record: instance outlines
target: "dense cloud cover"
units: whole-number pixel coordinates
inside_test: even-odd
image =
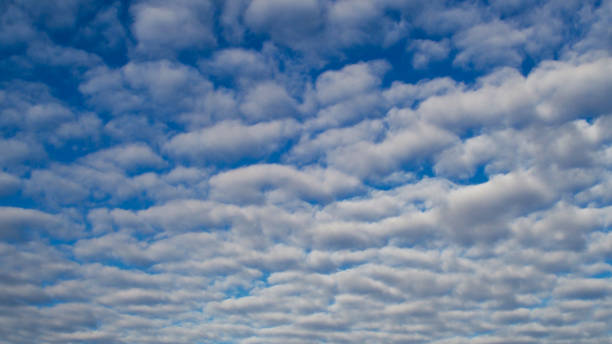
[[[492,343],[610,343],[612,328],[612,0],[529,1],[298,0],[60,1],[7,0],[0,5],[0,343]]]

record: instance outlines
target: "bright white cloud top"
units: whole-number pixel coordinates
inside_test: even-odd
[[[60,1],[8,0],[0,3],[0,327],[1,343],[448,343],[610,343],[612,329],[612,1],[275,0],[179,1]]]

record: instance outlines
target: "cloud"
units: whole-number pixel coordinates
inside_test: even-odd
[[[273,82],[263,82],[258,84],[253,88],[248,91],[243,102],[239,108],[249,121],[258,121],[266,119],[271,119],[287,117],[294,115],[297,111],[297,103],[287,92],[284,88]]]
[[[2,91],[1,96],[5,104],[2,110],[2,125],[8,127],[19,128],[25,130],[39,131],[44,128],[55,127],[74,118],[75,114],[64,104],[59,100],[51,95],[47,86],[41,83],[30,83],[16,81],[10,90]]]
[[[429,121],[445,126],[451,126],[457,129],[478,125],[520,125],[528,121],[557,122],[606,113],[610,106],[602,92],[610,87],[607,74],[610,65],[608,57],[576,65],[565,62],[546,62],[537,68],[525,78],[513,70],[503,70],[482,80],[482,86],[476,89],[454,92],[429,98],[421,103],[418,110]]]
[[[448,221],[447,227],[452,228],[453,234],[460,242],[471,243],[478,240],[495,241],[508,234],[504,224],[509,219],[526,215],[549,204],[555,199],[555,195],[544,183],[528,173],[521,172],[495,176],[486,183],[459,188],[449,193],[446,204],[441,215],[443,221]]]
[[[540,246],[547,248],[558,248],[577,251],[584,249],[587,244],[588,234],[605,226],[610,220],[610,208],[578,208],[562,203],[558,203],[555,207],[545,212],[539,212],[523,220],[519,221],[513,226],[518,235],[518,239],[524,241],[526,244]],[[548,238],[547,242],[538,242],[537,238],[544,236]]]
[[[585,20],[590,22],[588,32],[580,41],[576,42],[574,49],[582,53],[588,53],[593,51],[597,52],[602,50],[609,52],[611,48],[609,44],[603,43],[609,41],[608,39],[610,36],[609,30],[605,29],[610,20],[610,13],[612,10],[612,5],[608,2],[603,2],[600,6],[595,8],[591,7],[584,10],[589,14],[585,18]],[[604,57],[607,53],[603,53]]]
[[[302,172],[291,167],[279,165],[253,165],[251,166],[222,173],[211,178],[210,182],[211,188],[211,197],[227,202],[244,203],[261,202],[263,197],[262,190],[270,190],[270,196],[279,201],[289,200],[295,197],[308,202],[326,203],[337,197],[347,196],[359,190],[360,184],[357,179],[333,170],[324,170],[314,169]]]
[[[440,128],[424,123],[417,122],[407,128],[394,132],[389,132],[385,138],[379,142],[360,141],[354,144],[341,147],[328,153],[327,158],[328,163],[344,171],[350,171],[363,178],[373,178],[386,176],[401,166],[425,157],[441,149],[456,140],[454,135]],[[361,155],[361,159],[352,159],[355,154]]]
[[[415,22],[427,32],[435,34],[447,34],[455,32],[461,32],[463,29],[472,27],[481,23],[485,14],[476,6],[468,4],[458,4],[458,6],[444,6],[441,2],[433,3],[429,6],[424,6],[414,20]]]
[[[86,42],[97,41],[94,49],[104,53],[116,52],[126,48],[126,44],[127,34],[126,29],[121,22],[119,17],[123,6],[119,3],[116,3],[96,13],[95,18],[87,26],[80,29],[79,34],[81,40]]]
[[[491,65],[503,65],[516,66],[520,65],[523,59],[523,54],[520,50],[521,46],[527,42],[527,32],[516,29],[504,22],[498,21],[472,26],[467,31],[459,33],[454,39],[455,43],[460,50],[454,61],[455,64],[465,66],[469,64],[477,68],[482,68]]]
[[[129,63],[118,69],[110,70],[106,67],[93,68],[85,75],[85,79],[79,86],[79,91],[88,96],[92,104],[101,109],[116,114],[147,111],[154,107],[159,111],[163,108],[171,114],[181,110],[191,110],[195,105],[195,99],[181,96],[186,93],[201,94],[210,90],[210,84],[200,76],[194,68],[166,60],[160,60],[155,62]]]
[[[413,107],[421,101],[431,97],[432,96],[439,96],[462,89],[464,85],[458,84],[453,80],[447,77],[431,79],[429,80],[422,80],[415,84],[409,84],[397,81],[394,81],[390,87],[383,91],[383,95],[389,103],[399,107]]]
[[[12,139],[0,139],[0,150],[1,154],[0,163],[4,168],[10,167],[23,162],[40,160],[45,156],[43,146],[35,142],[31,143],[26,140]]]
[[[18,190],[22,181],[17,177],[8,173],[0,172],[0,196],[6,196],[12,194]]]
[[[138,42],[137,49],[148,55],[163,55],[174,54],[174,50],[209,48],[217,44],[212,31],[212,3],[197,3],[189,1],[183,1],[170,5],[162,2],[152,1],[145,1],[133,5],[130,10],[134,17],[132,29]]]
[[[365,120],[353,126],[344,128],[335,128],[329,129],[313,137],[306,135],[302,135],[298,143],[293,146],[287,158],[289,161],[310,162],[314,160],[318,160],[328,152],[343,146],[353,144],[364,141],[372,141],[383,132],[383,125],[380,121],[372,120]]]
[[[212,127],[205,128],[201,130],[177,135],[165,144],[164,149],[169,153],[175,156],[197,162],[215,161],[225,163],[234,163],[244,158],[260,158],[265,157],[281,148],[284,141],[290,139],[297,130],[297,123],[292,120],[279,120],[275,121],[246,125],[236,121],[229,121],[221,122]]]
[[[203,178],[206,174],[196,169],[197,173],[193,176],[180,176],[173,172],[181,171],[178,167],[165,174],[157,174],[146,169],[157,170],[165,165],[162,159],[141,146],[130,146],[122,148],[115,148],[105,152],[96,153],[74,163],[65,165],[56,165],[49,169],[34,170],[24,184],[23,193],[49,206],[86,204],[90,206],[103,202],[114,204],[122,202],[146,199],[167,200],[192,196],[206,189],[206,184]],[[139,152],[146,152],[142,157],[128,161],[120,159]],[[118,159],[109,159],[108,152],[120,152]]]
[[[285,0],[256,0],[250,3],[244,14],[245,22],[253,29],[260,32],[266,32],[276,39],[284,43],[295,42],[295,40],[314,33],[320,24],[321,10],[318,0],[310,0],[302,1],[298,3]]]
[[[165,161],[147,146],[142,144],[132,144],[127,146],[110,148],[105,150],[98,151],[83,158],[83,162],[98,169],[103,169],[119,167],[120,169],[132,170],[144,167],[161,167],[165,165]]]
[[[4,45],[8,46],[25,43],[29,39],[36,35],[35,30],[32,26],[26,13],[17,6],[7,4],[1,17],[0,32],[0,41]]]
[[[79,67],[82,66],[96,66],[100,64],[101,60],[98,56],[89,53],[85,51],[68,47],[63,47],[56,45],[51,42],[45,41],[37,42],[35,41],[28,46],[28,56],[34,61],[42,65]]]
[[[322,74],[317,78],[316,87],[317,99],[324,105],[337,102],[355,96],[360,95],[373,89],[381,83],[381,79],[384,74],[389,68],[389,64],[381,60],[368,63],[360,63],[353,65],[347,66],[338,71],[329,71]]]
[[[607,297],[612,291],[609,285],[604,280],[598,279],[583,279],[581,280],[565,281],[554,291],[560,295],[560,296],[571,299],[598,299]]]
[[[603,343],[609,338],[612,302],[609,280],[612,273],[612,172],[612,86],[609,35],[610,1],[500,1],[478,2],[373,0],[254,0],[160,2],[156,0],[45,3],[17,0],[0,4],[0,291],[0,336],[5,343],[305,343]]]
[[[49,214],[38,210],[13,207],[0,207],[0,231],[4,240],[19,240],[29,238],[35,238],[37,234],[43,233],[55,237],[63,239],[71,239],[81,235],[82,228],[78,225],[70,220],[67,216]]]
[[[415,50],[412,62],[413,66],[418,69],[422,68],[426,68],[430,63],[445,59],[449,55],[450,49],[449,42],[445,40],[438,42],[430,40],[416,40],[411,43],[409,48]]]
[[[272,68],[268,64],[263,55],[256,51],[238,48],[229,48],[222,50],[216,51],[211,59],[202,61],[200,63],[201,68],[212,74],[219,75],[229,75],[240,78],[260,78],[270,74]]]

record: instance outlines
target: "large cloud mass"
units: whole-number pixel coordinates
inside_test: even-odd
[[[612,324],[612,1],[479,1],[339,0],[117,1],[113,2],[8,0],[0,5],[0,343],[437,343],[610,343]]]

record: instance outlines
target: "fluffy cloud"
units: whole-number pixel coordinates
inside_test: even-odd
[[[448,55],[450,51],[449,42],[445,40],[438,42],[430,40],[415,40],[410,46],[409,48],[415,51],[413,58],[413,66],[416,68],[423,68],[427,67],[430,63],[445,59]]]
[[[347,66],[338,71],[328,71],[322,74],[317,78],[316,85],[317,99],[324,105],[337,102],[349,98],[360,95],[373,89],[380,84],[382,75],[389,69],[389,65],[383,61],[375,61],[370,63],[363,63]]]
[[[459,130],[475,126],[487,125],[491,126],[500,125],[522,125],[530,121],[556,122],[583,117],[599,116],[608,112],[610,105],[603,91],[610,87],[610,58],[604,58],[593,61],[576,64],[565,62],[545,62],[526,77],[511,69],[503,69],[482,79],[479,86],[475,89],[462,90],[427,99],[420,104],[419,110],[428,121]]]
[[[310,0],[302,1],[298,3],[285,0],[257,0],[250,3],[244,14],[245,22],[252,28],[257,31],[261,31],[269,33],[273,38],[282,42],[290,43],[294,43],[299,39],[315,32],[320,24],[321,12],[321,7],[319,1],[315,0]]]
[[[240,108],[242,112],[249,121],[260,121],[266,119],[271,119],[287,117],[296,113],[297,102],[289,95],[285,89],[279,85],[272,82],[262,82],[249,90]]]
[[[6,343],[306,343],[605,343],[611,330],[612,222],[612,65],[609,29],[611,1],[509,1],[463,2],[283,0],[180,1],[171,3],[145,0],[100,4],[78,1],[42,4],[33,1],[17,0],[0,4],[0,266],[0,337]]]
[[[112,169],[116,167],[123,169],[130,170],[149,167],[159,167],[164,165],[164,160],[154,152],[148,146],[144,145],[133,144],[122,147],[115,147],[93,153],[83,158],[83,162],[98,169],[104,169],[108,168]]]
[[[212,4],[206,2],[182,1],[170,5],[163,2],[153,1],[144,1],[135,4],[130,9],[134,17],[132,30],[138,42],[137,49],[146,54],[163,55],[174,54],[176,50],[209,48],[217,43],[212,31]]]
[[[306,201],[321,203],[326,203],[336,198],[354,193],[360,186],[359,179],[331,170],[321,170],[315,169],[310,171],[300,172],[290,167],[278,165],[253,165],[248,167],[232,170],[215,176],[210,180],[211,188],[211,197],[223,200],[227,202],[247,203],[260,201],[264,191],[270,190],[271,197],[280,198],[274,201],[289,202],[296,197]]]
[[[153,62],[130,63],[117,70],[110,70],[106,67],[101,67],[90,70],[85,76],[85,80],[79,87],[80,92],[90,97],[91,103],[103,110],[116,114],[128,112],[134,112],[149,111],[154,105],[159,109],[164,108],[170,113],[186,109],[192,109],[195,100],[191,97],[182,97],[183,93],[201,94],[210,90],[211,85],[198,74],[194,69],[184,65],[171,62],[167,60],[161,60]]]
[[[13,207],[0,207],[0,230],[4,240],[20,240],[35,237],[42,233],[53,237],[62,239],[73,238],[80,236],[82,228],[71,221],[69,216],[55,215],[32,209],[28,209]]]
[[[517,66],[521,64],[523,57],[522,52],[518,49],[527,42],[527,33],[516,29],[504,22],[498,21],[481,24],[458,34],[454,39],[457,47],[461,50],[454,60],[454,64],[464,65],[471,64],[475,67],[486,67],[490,65],[498,66],[503,65]]]
[[[227,49],[216,51],[210,60],[205,60],[200,63],[203,70],[215,75],[229,75],[241,78],[256,78],[265,76],[271,72],[270,67],[262,54],[256,51],[238,48]]]
[[[164,147],[167,152],[175,156],[188,159],[195,162],[201,162],[214,161],[228,163],[234,163],[244,158],[262,158],[280,149],[285,142],[292,137],[297,130],[297,123],[292,120],[279,120],[275,121],[246,125],[237,121],[225,121],[198,131],[179,134],[168,141]]]

